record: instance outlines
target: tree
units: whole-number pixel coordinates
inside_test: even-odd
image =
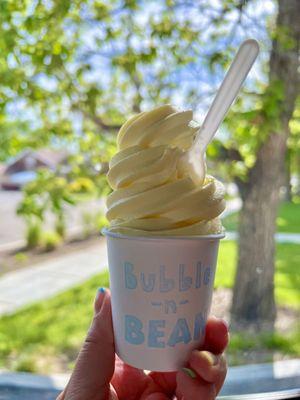
[[[264,318],[272,324],[275,314],[273,291],[275,214],[278,202],[278,177],[282,172],[287,135],[287,125],[293,111],[296,93],[295,57],[297,36],[297,0],[279,0],[278,29],[273,28],[275,1],[246,0],[200,1],[162,0],[154,3],[141,0],[79,0],[23,2],[7,0],[1,2],[0,23],[0,128],[6,134],[0,137],[1,162],[27,147],[55,146],[71,148],[70,171],[63,180],[58,170],[52,174],[41,171],[36,182],[25,188],[25,198],[20,208],[32,225],[50,208],[62,219],[63,207],[66,202],[74,203],[81,192],[91,192],[100,197],[108,190],[102,176],[108,161],[115,150],[114,140],[117,130],[129,115],[162,103],[171,102],[186,108],[193,108],[198,116],[207,108],[240,42],[250,35],[261,41],[262,52],[256,65],[257,75],[247,80],[243,93],[226,119],[226,128],[221,140],[216,140],[208,149],[208,154],[224,161],[227,175],[238,183],[243,203],[239,263],[234,297],[233,314],[235,320],[250,323],[260,321]],[[250,286],[252,298],[246,299],[245,292]],[[264,56],[271,53],[270,63]],[[265,80],[269,72],[269,84]],[[274,187],[269,184],[273,179]]]
[[[232,308],[232,318],[234,323],[250,325],[254,324],[257,328],[273,329],[276,311],[274,297],[274,255],[275,249],[274,236],[276,229],[276,215],[279,202],[279,191],[281,183],[282,173],[285,169],[285,157],[289,132],[289,123],[292,117],[295,107],[296,98],[299,93],[299,57],[300,35],[300,2],[296,0],[279,0],[276,33],[273,43],[269,64],[269,85],[265,95],[271,96],[276,105],[273,117],[269,122],[265,140],[259,146],[255,163],[249,171],[247,181],[240,184],[243,201],[239,230],[240,238],[238,267],[234,290]],[[259,126],[264,124],[264,120],[258,122]],[[285,36],[282,41],[282,31]]]
[[[1,87],[0,110],[0,122],[2,130],[0,158],[3,162],[27,147],[35,148],[45,146],[71,148],[69,161],[71,168],[66,177],[59,172],[40,171],[36,180],[24,189],[24,198],[18,209],[19,214],[24,216],[29,228],[39,225],[48,210],[57,215],[57,224],[63,220],[64,204],[76,204],[81,193],[89,193],[98,196],[104,195],[108,189],[104,182],[103,174],[115,149],[115,134],[127,116],[140,111],[142,103],[151,105],[169,101],[176,87],[168,72],[191,62],[196,52],[190,43],[197,40],[197,31],[188,26],[188,18],[178,23],[174,11],[162,1],[162,12],[158,18],[153,10],[143,23],[143,6],[136,1],[90,1],[20,2],[8,0],[1,3],[0,24],[1,39],[0,70]],[[168,65],[168,69],[160,62],[162,58]]]

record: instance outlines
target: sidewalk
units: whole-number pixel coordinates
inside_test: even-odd
[[[85,248],[66,255],[55,258],[22,270],[17,270],[6,274],[0,278],[0,315],[12,313],[25,306],[33,303],[37,301],[49,298],[57,294],[85,281],[90,277],[102,271],[107,268],[106,239],[102,238],[97,245],[93,244]],[[275,235],[278,242],[287,242],[300,244],[300,234],[286,234],[280,233]],[[226,232],[226,236],[225,240],[235,240],[237,237],[237,232]]]
[[[23,307],[44,299],[49,298],[74,286],[83,282],[92,276],[107,268],[106,239],[102,238],[97,245],[91,244],[87,247],[68,254],[59,256],[30,267],[8,273],[0,278],[0,315],[9,314],[14,312]],[[282,233],[276,233],[276,241],[283,243],[289,242],[291,243],[300,244],[300,234]],[[239,198],[228,201],[226,210],[221,217],[223,217],[240,209],[241,203]],[[237,232],[226,232],[225,240],[236,240],[238,236]]]
[[[283,243],[287,243],[300,244],[300,233],[277,233],[276,232],[275,237],[276,242]],[[227,201],[226,206],[226,208],[222,214],[221,213],[221,218],[227,217],[227,216],[240,210],[242,203],[240,198],[237,198]],[[225,240],[237,240],[238,238],[238,232],[232,231],[226,231],[226,235],[224,239]]]
[[[285,243],[300,244],[300,234],[296,233],[276,233],[275,235],[275,239],[277,243]],[[224,239],[222,240],[237,240],[238,238],[238,232],[232,231],[226,231],[226,235]]]
[[[106,242],[104,238],[99,240],[99,244],[90,246],[67,255],[58,257],[34,266],[6,274],[0,278],[0,315],[12,313],[25,306],[43,299],[49,298],[58,293],[83,282],[92,276],[107,268]]]

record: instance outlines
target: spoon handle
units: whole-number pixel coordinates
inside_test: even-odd
[[[242,43],[227,73],[207,114],[193,145],[193,149],[204,151],[212,139],[216,131],[225,117],[230,107],[237,95],[241,86],[246,78],[259,52],[259,47],[257,41],[253,39],[248,39]]]

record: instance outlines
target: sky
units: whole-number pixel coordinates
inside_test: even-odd
[[[173,95],[172,100],[175,105],[185,109],[185,94],[192,88],[204,94],[196,106],[195,117],[201,122],[213,99],[213,95],[219,87],[224,76],[224,71],[220,68],[216,68],[213,74],[208,70],[201,58],[217,50],[221,50],[228,45],[238,48],[239,44],[245,39],[251,37],[255,38],[259,41],[261,50],[259,57],[248,77],[246,85],[250,90],[254,87],[256,81],[266,82],[266,76],[262,69],[269,55],[270,41],[267,31],[267,24],[269,16],[275,13],[274,1],[268,0],[261,1],[256,0],[247,7],[243,22],[246,29],[242,30],[235,27],[236,17],[235,13],[232,14],[227,27],[227,34],[215,43],[209,42],[209,38],[214,28],[208,26],[203,37],[204,43],[198,62],[179,68],[174,66],[170,69],[168,79],[177,85],[176,91]],[[90,70],[85,75],[86,81],[96,85],[100,84],[104,89],[109,84],[111,77],[111,69],[109,56],[123,51],[123,39],[121,38],[117,43],[101,48],[106,55],[101,57],[97,56],[90,58]],[[97,48],[97,42],[103,35],[100,28],[91,24],[85,26],[82,30],[82,37],[77,56],[77,60],[67,66],[72,73],[82,61],[82,53]],[[6,107],[11,119],[29,120],[33,127],[38,127],[39,121],[32,109],[28,108],[24,99],[18,99]],[[135,13],[135,20],[143,29],[147,29],[149,17],[158,18],[163,9],[162,2],[158,1],[141,1],[142,5],[139,11]],[[205,25],[207,17],[193,7],[188,8],[184,7],[184,14],[179,6],[175,16],[179,22],[189,14],[192,27],[198,28],[199,24]],[[35,77],[35,81],[42,87],[53,92],[56,88],[56,78],[40,74]],[[157,60],[155,64],[145,68],[144,77],[150,81],[155,79],[155,70],[161,68],[164,60]],[[138,51],[146,44],[133,39],[133,47]],[[218,10],[221,4],[221,0],[210,0],[211,6]],[[74,120],[75,129],[80,129],[82,119],[77,116]],[[121,23],[118,15],[113,20],[112,24],[116,26]],[[29,12],[34,12],[35,1],[30,1]],[[143,107],[149,106],[145,101]],[[69,25],[65,30],[72,29]],[[51,6],[51,1],[48,1],[48,6]],[[13,58],[9,61],[13,64]],[[126,104],[126,98],[122,103]],[[68,106],[66,101],[66,111]]]

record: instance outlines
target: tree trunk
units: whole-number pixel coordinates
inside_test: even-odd
[[[291,175],[291,153],[290,149],[287,149],[286,153],[285,162],[285,167],[283,173],[282,182],[282,186],[284,191],[282,200],[289,202],[293,201],[292,200],[292,194]]]
[[[252,327],[258,330],[273,330],[276,313],[274,297],[274,259],[275,247],[274,236],[276,229],[276,217],[279,200],[279,190],[282,183],[282,172],[285,168],[285,162],[286,144],[289,132],[288,124],[294,109],[299,86],[299,74],[297,70],[299,66],[300,0],[279,0],[279,6],[277,20],[277,32],[288,32],[292,44],[288,49],[284,49],[282,44],[274,38],[269,65],[269,78],[270,86],[280,81],[282,86],[282,96],[278,101],[278,114],[279,124],[275,125],[258,151],[256,162],[249,174],[248,179],[243,191],[243,203],[239,231],[239,245],[238,264],[233,296],[231,319],[233,329],[248,329]]]

